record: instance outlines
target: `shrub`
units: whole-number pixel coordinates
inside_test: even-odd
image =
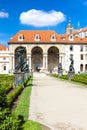
[[[63,75],[61,76],[60,77],[60,78],[68,80],[68,75]]]
[[[58,74],[52,74],[53,77],[58,77]]]
[[[0,89],[0,108],[5,108],[7,105],[7,97],[5,91],[1,86]]]
[[[12,107],[11,106],[13,102],[18,96],[23,89],[23,87],[22,86],[19,86],[7,97],[7,101],[8,107]]]
[[[12,113],[7,109],[6,109],[2,111],[0,111],[0,130],[21,130],[21,127],[23,120],[24,119],[19,117],[21,116],[16,116],[15,113],[10,114]]]
[[[87,84],[87,74],[76,74],[72,80],[71,78],[72,81],[79,82],[85,84]]]

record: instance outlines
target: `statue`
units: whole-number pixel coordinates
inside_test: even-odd
[[[27,59],[25,57],[22,65],[22,70],[21,68],[22,72],[29,72],[29,64]]]
[[[16,53],[17,59],[17,65],[15,67],[15,72],[19,72],[18,71],[22,72],[29,71],[29,66],[26,58],[23,57],[25,57],[24,54],[26,50],[26,48],[25,47],[21,47],[23,48],[19,48],[17,51],[17,55]]]
[[[71,57],[70,60],[71,62],[69,68],[69,72],[75,72],[74,67],[73,68],[74,62],[73,57]]]
[[[74,66],[74,61],[72,56],[70,59],[71,62],[69,68],[68,74],[68,78],[69,80],[73,79],[75,74],[75,70],[73,66]]]
[[[62,63],[59,63],[58,66],[58,75],[61,76],[62,76],[63,71],[62,67]]]

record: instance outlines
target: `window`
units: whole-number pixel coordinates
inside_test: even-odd
[[[87,60],[87,54],[85,54],[85,60]]]
[[[19,42],[20,41],[23,41],[24,39],[23,33],[22,35],[21,33],[18,37]]]
[[[40,39],[40,38],[39,34],[36,34],[35,37],[35,41],[39,41]]]
[[[70,54],[70,59],[73,59],[73,54]]]
[[[69,35],[69,40],[72,41],[74,40],[73,35]]]
[[[87,71],[87,63],[85,66],[85,71]]]
[[[74,38],[72,37],[74,36],[70,35],[70,39]]]
[[[81,64],[80,67],[80,71],[83,71],[83,64]]]
[[[85,47],[85,51],[87,52],[87,44]]]
[[[83,51],[83,46],[81,44],[80,49],[80,51]]]
[[[70,49],[70,51],[73,51],[73,46],[71,44]]]
[[[4,60],[6,60],[5,56],[3,59]]]
[[[83,60],[83,54],[81,54],[80,57],[81,60]]]
[[[4,72],[6,70],[6,66],[4,66],[3,70],[4,68]]]
[[[52,35],[51,38],[52,41],[55,41],[56,40],[56,36],[54,35]]]

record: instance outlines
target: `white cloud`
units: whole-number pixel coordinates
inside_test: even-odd
[[[8,18],[9,16],[10,15],[6,12],[0,11],[0,18]]]
[[[60,11],[58,12],[54,10],[48,11],[50,12],[44,12],[46,11],[31,9],[33,10],[30,10],[26,12],[22,12],[20,15],[20,20],[21,24],[30,25],[37,27],[49,26],[53,26],[58,24],[64,21],[65,21],[65,15],[61,12]]]

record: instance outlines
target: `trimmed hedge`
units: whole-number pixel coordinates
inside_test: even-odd
[[[11,107],[13,102],[14,102],[15,98],[16,99],[23,89],[23,86],[18,86],[9,96],[8,94],[7,101],[8,107]]]
[[[0,130],[22,130],[21,125],[22,127],[23,119],[23,118],[19,116],[16,116],[13,112],[11,115],[11,111],[10,113],[9,109],[2,109],[4,110],[0,110]]]
[[[87,74],[76,74],[72,80],[71,78],[72,81],[79,82],[85,84],[87,84]]]
[[[87,84],[87,74],[75,74],[74,78],[70,80],[72,81],[81,83],[86,84]],[[58,77],[62,79],[68,80],[68,75],[67,74],[65,75],[59,76],[56,74],[52,74],[53,77]]]
[[[0,73],[0,87],[2,87],[7,94],[13,87],[13,78],[15,77],[11,76],[2,74],[4,75],[1,75]]]

